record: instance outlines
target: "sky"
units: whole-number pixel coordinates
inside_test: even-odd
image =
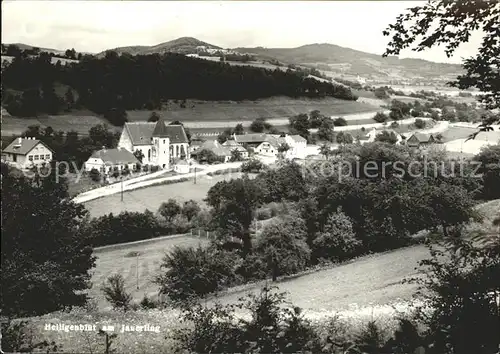
[[[419,1],[273,1],[179,1],[33,1],[18,0],[13,1],[2,1],[2,43],[22,43],[40,47],[62,50],[73,48],[78,52],[96,53],[121,46],[142,45],[154,45],[181,37],[193,37],[224,48],[249,47],[289,48],[314,43],[329,43],[377,54],[383,54],[389,38],[382,35],[382,31],[401,13],[407,8],[423,2]],[[437,62],[460,63],[463,58],[472,56],[477,52],[482,36],[478,34],[472,37],[470,41],[460,47],[452,58],[447,58],[443,48],[435,48],[422,52],[405,51],[399,56],[425,59]]]

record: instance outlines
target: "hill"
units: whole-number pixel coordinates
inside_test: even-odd
[[[312,66],[324,71],[330,71],[337,74],[344,73],[368,77],[373,76],[389,78],[431,78],[447,76],[456,76],[462,72],[462,66],[453,64],[436,63],[419,59],[400,59],[395,56],[384,58],[379,54],[374,54],[326,43],[321,44],[311,44],[302,46],[295,48],[265,48],[261,47],[251,48],[236,48],[233,50],[243,53],[247,53],[256,55],[262,58],[275,59],[287,63],[298,64]]]
[[[161,54],[169,52],[187,54],[196,53],[196,47],[204,46],[208,49],[221,49],[223,48],[202,41],[192,37],[182,37],[177,39],[151,46],[131,46],[114,48],[109,50],[119,53],[119,54],[126,53],[133,55],[141,55],[154,54],[156,53]],[[98,58],[103,57],[108,50],[106,50],[96,55]]]

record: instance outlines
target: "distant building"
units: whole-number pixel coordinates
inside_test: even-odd
[[[103,148],[101,150],[94,152],[91,156],[85,163],[85,170],[90,172],[93,168],[102,173],[109,173],[113,171],[120,171],[127,168],[132,171],[136,165],[140,163],[133,153],[124,148],[110,149]]]
[[[285,154],[285,158],[305,158],[306,154],[307,140],[299,135],[291,135],[285,134],[281,135],[267,134],[245,134],[241,135],[234,135],[234,140],[239,144],[252,148],[255,153],[270,156],[277,156],[279,147],[283,144],[287,144],[290,149]]]
[[[174,166],[174,171],[181,174],[186,174],[190,172],[190,165],[188,161],[184,160],[177,160]]]
[[[194,157],[197,157],[200,153],[201,152],[205,150],[211,151],[223,162],[229,162],[232,156],[231,151],[228,147],[224,146],[221,144],[216,140],[207,140],[195,151],[190,154]]]
[[[230,150],[231,152],[235,150],[237,150],[240,154],[243,160],[244,159],[248,159],[249,155],[248,150],[243,147],[243,146],[239,144],[234,140],[228,140],[222,144],[224,146]]]
[[[414,133],[407,139],[406,144],[407,146],[412,147],[423,147],[436,142],[435,138],[432,134]]]
[[[161,118],[156,122],[126,122],[121,134],[118,146],[132,152],[140,150],[144,157],[141,163],[160,166],[160,168],[169,169],[175,159],[190,159],[189,141],[182,125],[169,125]]]
[[[2,151],[2,160],[19,168],[29,168],[42,165],[50,162],[53,158],[53,150],[49,148],[46,144],[39,140],[32,137],[24,138],[18,137]]]

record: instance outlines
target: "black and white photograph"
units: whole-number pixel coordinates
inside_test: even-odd
[[[326,1],[120,1],[2,0],[1,83],[1,208],[0,353],[145,354],[167,353],[320,354],[500,354],[500,0]]]

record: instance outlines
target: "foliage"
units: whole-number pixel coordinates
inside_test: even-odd
[[[390,132],[385,130],[375,136],[375,141],[379,142],[386,143],[393,145],[397,143],[398,140],[396,135],[394,132]]]
[[[356,237],[351,220],[340,210],[330,216],[329,216],[322,232],[320,232],[313,242],[313,256],[315,260],[324,259],[338,261],[342,261],[353,257],[360,248],[361,243]]]
[[[243,246],[242,250],[244,255],[248,254],[252,248],[250,233],[250,227],[255,209],[260,203],[262,199],[262,192],[255,180],[250,180],[246,175],[242,178],[219,182],[208,190],[206,201],[214,210],[214,222],[221,231],[223,236],[231,236],[236,237],[242,240]]]
[[[44,341],[37,343],[33,342],[33,330],[27,321],[15,321],[10,321],[2,322],[1,334],[2,334],[1,348],[4,352],[11,353],[23,353],[27,352],[31,353],[36,351],[57,352],[63,349],[53,341],[52,342]]]
[[[90,177],[92,181],[96,182],[100,182],[101,180],[101,176],[100,172],[97,169],[93,168],[89,173],[89,177]]]
[[[186,248],[176,247],[169,253],[165,254],[161,266],[161,272],[158,276],[155,281],[160,287],[160,293],[167,295],[173,302],[189,302],[190,299],[201,297],[207,294],[217,291],[234,284],[237,280],[235,274],[235,269],[238,263],[236,255],[226,251],[219,250],[214,247],[205,248],[200,245],[196,248],[190,247]]]
[[[15,175],[8,166],[2,164],[1,170],[2,178],[1,269],[1,299],[2,316],[26,316],[39,315],[73,306],[84,305],[88,297],[82,292],[88,288],[90,277],[89,270],[95,265],[90,240],[85,223],[87,213],[83,206],[75,204],[68,196],[66,181],[62,178],[57,182],[53,174],[46,178],[36,174],[31,178]]]
[[[389,118],[387,115],[381,112],[377,112],[373,118],[377,123],[382,123],[386,122]]]
[[[292,133],[300,135],[305,138],[307,139],[310,133],[310,131],[309,133],[310,125],[309,118],[307,114],[300,114],[296,116],[294,116],[289,118],[289,126]]]
[[[233,132],[231,128],[226,128],[222,133],[218,135],[217,140],[220,144],[222,144],[231,139],[232,137]]]
[[[267,272],[272,275],[274,281],[280,275],[294,274],[304,269],[309,261],[310,253],[311,252],[306,242],[307,233],[304,221],[298,218],[289,216],[265,226],[257,241],[255,248],[255,252],[261,256],[267,265]]]
[[[381,99],[389,99],[390,97],[387,93],[385,89],[381,87],[377,88],[373,91],[376,98]]]
[[[269,130],[273,127],[272,126],[271,124],[267,122],[265,118],[257,118],[252,122],[250,126],[250,130],[255,133],[261,133],[265,131],[265,130]]]
[[[118,243],[128,242],[152,238],[160,236],[161,232],[161,226],[154,214],[147,210],[143,213],[135,212],[123,212],[117,215],[110,214],[97,218],[93,219],[89,227],[93,246],[100,246]]]
[[[255,173],[259,172],[265,168],[265,166],[260,160],[256,159],[251,159],[242,164],[241,171],[245,173]]]
[[[319,139],[325,141],[332,142],[334,138],[334,122],[330,119],[327,118],[322,121],[317,134]]]
[[[187,200],[189,201],[185,201],[182,207],[182,214],[186,216],[187,220],[190,221],[197,215],[200,213],[201,209],[199,205],[196,201],[192,200]]]
[[[500,293],[500,245],[499,240],[487,247],[464,237],[462,228],[455,228],[453,233],[438,242],[436,246],[430,246],[431,258],[421,262],[421,267],[426,276],[410,280],[419,284],[421,290],[418,295],[423,296],[428,307],[418,307],[418,317],[428,328],[426,336],[432,347],[431,353],[492,353],[498,350],[499,342],[500,324],[498,318],[500,310],[497,298]],[[468,336],[463,335],[468,332]]]
[[[207,162],[205,163],[211,164],[222,160],[211,150],[207,149],[202,149],[201,151],[197,151],[195,156],[196,160],[200,163]]]
[[[106,282],[102,285],[101,289],[107,301],[111,303],[115,309],[120,309],[127,312],[130,308],[132,298],[131,294],[127,293],[125,289],[125,284],[123,276],[120,274],[116,274],[107,278]]]
[[[153,111],[150,115],[149,119],[148,117],[148,122],[156,122],[160,119],[160,115],[157,112]]]
[[[420,119],[416,119],[414,123],[415,127],[418,129],[422,129],[426,127],[426,122],[424,120]]]
[[[242,124],[240,123],[238,123],[233,130],[233,133],[236,135],[243,135],[244,133],[244,129]]]
[[[233,162],[238,161],[242,161],[243,159],[242,153],[237,149],[233,149],[231,152],[231,156],[230,161]]]
[[[486,146],[482,148],[479,154],[474,157],[474,160],[480,162],[481,166],[479,172],[483,174],[482,178],[483,182],[483,189],[482,194],[484,199],[488,200],[500,198],[500,191],[498,187],[500,184],[500,144]]]
[[[230,352],[253,353],[286,353],[309,352],[321,352],[320,341],[311,324],[302,316],[300,307],[289,308],[283,293],[275,293],[272,288],[264,287],[258,295],[251,294],[245,299],[240,299],[239,303],[233,306],[224,306],[217,304],[211,308],[199,305],[186,309],[182,315],[182,320],[188,325],[184,328],[175,331],[174,338],[178,345],[177,350],[181,352],[209,353]],[[242,319],[237,316],[237,311],[250,312],[250,320]]]
[[[473,32],[480,29],[485,34],[478,52],[475,56],[465,60],[463,65],[466,71],[465,75],[460,75],[452,85],[463,89],[478,87],[484,93],[479,99],[490,108],[497,108],[500,104],[500,74],[499,67],[500,47],[498,43],[498,29],[497,25],[500,20],[500,5],[495,1],[480,1],[469,0],[458,2],[451,2],[443,0],[433,0],[423,5],[410,8],[407,13],[399,15],[395,23],[390,25],[384,32],[384,36],[392,36],[384,55],[398,55],[401,50],[408,48],[419,51],[444,44],[446,48],[446,56],[451,57],[460,44],[467,42]]]
[[[338,118],[336,118],[333,122],[334,126],[347,126],[348,124],[347,122],[344,118],[340,117]]]
[[[177,215],[181,213],[182,209],[182,208],[177,201],[177,200],[170,198],[167,202],[163,202],[160,206],[158,210],[158,212],[167,222],[171,222],[173,218]]]
[[[265,203],[278,202],[285,200],[294,201],[298,201],[307,195],[307,187],[301,166],[294,162],[286,161],[282,161],[278,169],[270,169],[259,174],[255,180],[261,187],[262,199]]]
[[[351,134],[347,133],[340,131],[342,132],[337,133],[336,140],[337,143],[341,145],[350,144],[352,144],[354,140]]]

